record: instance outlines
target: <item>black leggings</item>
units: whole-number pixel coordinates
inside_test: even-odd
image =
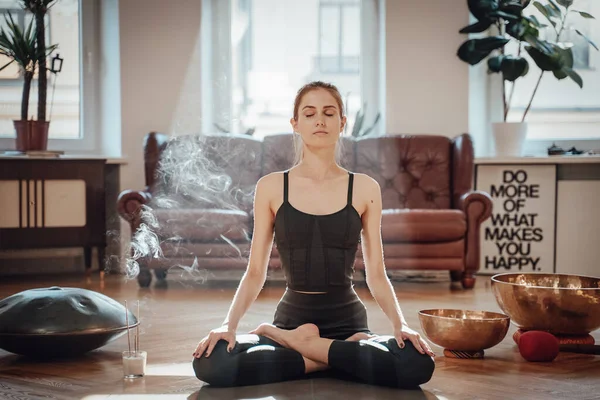
[[[283,329],[292,329],[305,323],[314,323],[320,328],[320,336],[333,339],[328,354],[329,370],[306,374],[304,360],[300,353],[282,346],[278,343],[266,337],[248,334],[237,335],[235,346],[231,352],[227,352],[227,342],[222,340],[217,343],[210,357],[193,358],[193,367],[197,378],[213,386],[220,387],[246,386],[317,377],[331,377],[381,386],[408,389],[415,388],[431,379],[435,366],[432,358],[417,351],[410,341],[405,341],[405,347],[401,350],[393,336],[377,336],[371,339],[351,342],[343,340],[358,332],[369,332],[366,322],[366,312],[362,303],[353,290],[322,295],[306,295],[287,290],[277,308],[273,324]]]

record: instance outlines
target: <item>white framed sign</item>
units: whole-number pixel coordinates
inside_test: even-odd
[[[556,165],[511,165],[477,165],[475,188],[486,192],[493,198],[493,214],[482,224],[480,234],[481,246],[479,274],[491,275],[507,272],[538,272],[555,273],[556,180]]]

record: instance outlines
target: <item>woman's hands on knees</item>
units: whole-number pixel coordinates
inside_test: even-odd
[[[235,330],[230,330],[228,326],[223,326],[216,329],[211,330],[208,335],[203,338],[199,343],[196,349],[192,355],[196,358],[200,358],[206,352],[206,357],[209,357],[214,348],[218,341],[222,339],[228,342],[227,350],[228,352],[232,350],[236,343],[236,334]]]
[[[400,348],[404,348],[404,340],[410,340],[418,351],[423,354],[427,354],[432,357],[435,357],[435,355],[428,344],[420,335],[420,334],[407,326],[403,324],[400,328],[396,328],[394,331],[394,335]]]

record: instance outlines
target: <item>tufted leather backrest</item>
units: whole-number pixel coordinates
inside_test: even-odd
[[[294,153],[293,136],[289,133],[284,133],[282,134],[278,134],[268,135],[263,138],[263,163],[261,175],[264,176],[277,171],[282,171],[288,169],[292,166],[294,158]]]
[[[268,135],[261,139],[245,135],[220,134],[176,137],[165,143],[162,137],[160,143],[155,139],[156,133],[150,133],[147,140],[153,150],[151,158],[145,150],[146,178],[152,175],[157,179],[150,182],[150,189],[154,195],[154,200],[169,208],[220,208],[251,211],[256,183],[260,177],[272,172],[286,170],[292,166],[294,151],[291,133]],[[381,187],[384,209],[445,209],[454,207],[459,197],[471,189],[473,166],[473,144],[469,135],[465,134],[452,138],[430,135],[388,135],[360,138],[342,137],[342,166],[352,171],[366,174],[377,180]],[[155,172],[148,170],[157,165]]]
[[[355,171],[366,174],[378,181],[382,191],[383,209],[400,209],[404,208],[415,209],[447,209],[451,207],[452,139],[444,136],[426,135],[403,135],[389,134],[384,136],[360,138],[355,141],[356,163]]]
[[[286,170],[292,167],[295,153],[293,139],[293,133],[284,133],[278,134],[266,135],[263,140],[263,164],[261,176],[263,176],[273,172]],[[352,171],[354,169],[355,153],[354,140],[347,136],[340,137],[341,155],[340,165],[345,168]]]

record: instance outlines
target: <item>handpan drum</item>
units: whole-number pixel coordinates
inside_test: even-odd
[[[103,294],[86,289],[74,288],[51,287],[26,290],[10,296],[0,301],[0,348],[12,353],[38,358],[61,357],[68,357],[80,355],[103,346],[127,332],[126,313],[125,307],[115,300]],[[128,310],[129,328],[137,326],[139,322],[133,313]]]

